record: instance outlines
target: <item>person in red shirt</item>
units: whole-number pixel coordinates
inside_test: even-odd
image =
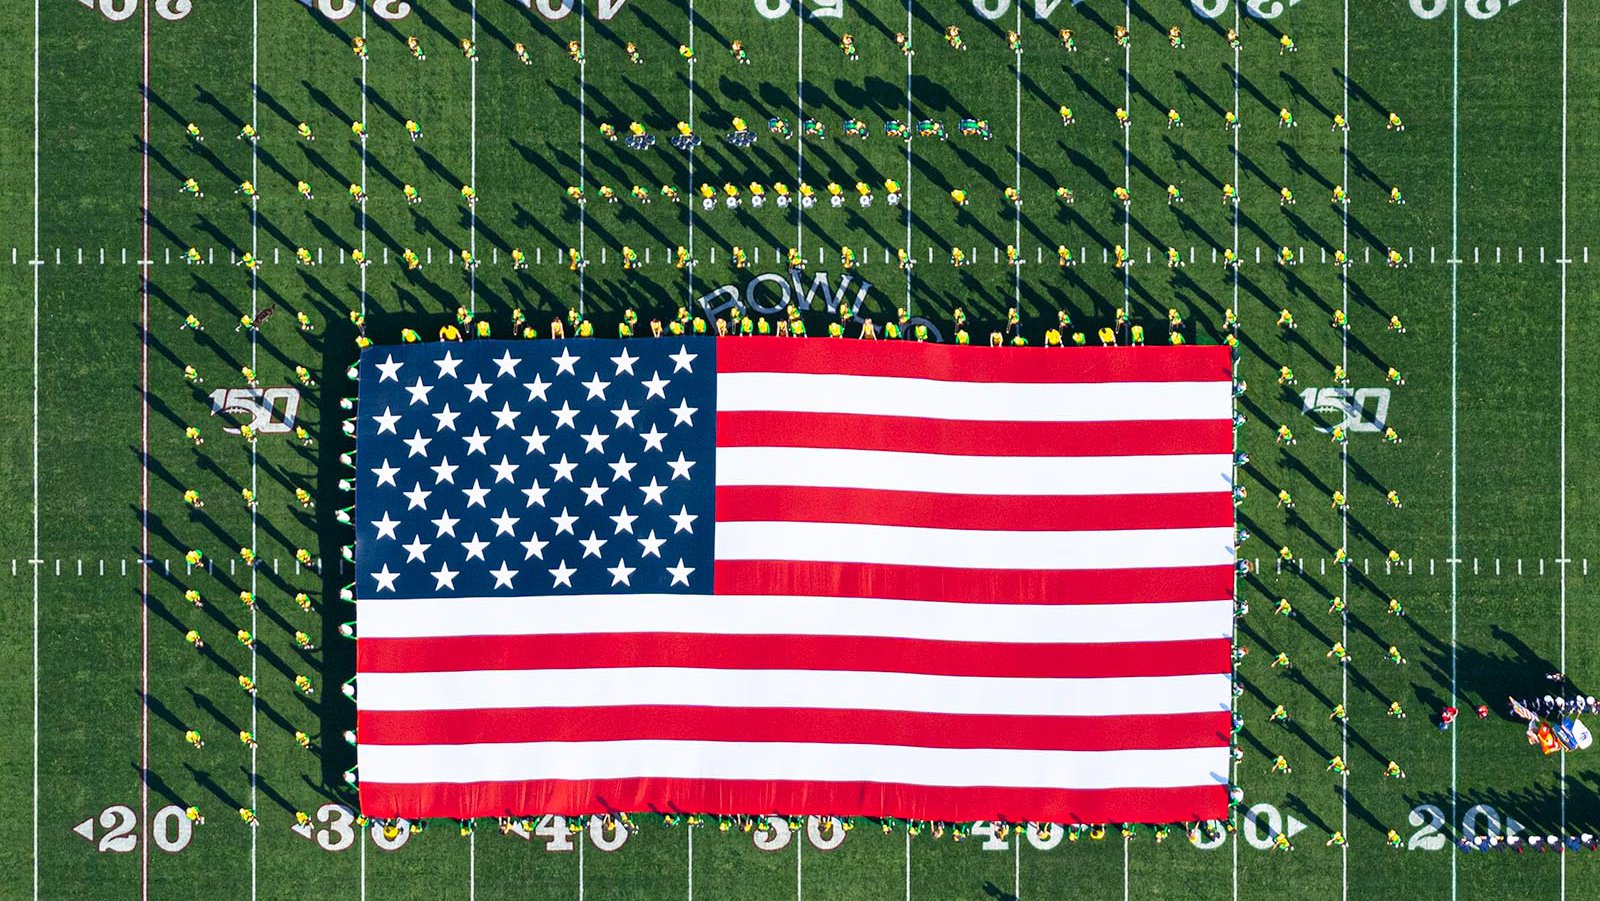
[[[1487,705],[1479,705],[1476,710],[1477,715],[1480,720],[1487,719],[1489,715],[1489,710]]]
[[[1440,717],[1440,730],[1447,730],[1453,722],[1458,714],[1458,710],[1453,706],[1446,706],[1442,711]]]

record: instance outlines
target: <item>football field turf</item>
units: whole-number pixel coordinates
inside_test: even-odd
[[[1567,0],[1082,0],[831,0],[433,0],[98,0],[24,0],[0,8],[10,51],[0,59],[0,466],[0,665],[0,898],[112,898],[1117,898],[1582,897],[1600,874],[1600,854],[1459,853],[1451,843],[1467,834],[1574,835],[1600,831],[1598,751],[1542,757],[1505,713],[1505,697],[1545,694],[1557,669],[1582,693],[1597,693],[1600,492],[1592,348],[1599,342],[1600,54],[1575,33],[1597,7]],[[339,547],[344,410],[358,310],[376,343],[397,343],[402,327],[431,335],[463,305],[506,337],[516,307],[538,328],[578,307],[609,337],[626,309],[667,322],[681,304],[726,313],[733,300],[758,313],[796,302],[820,335],[842,300],[882,325],[901,307],[951,341],[956,306],[980,343],[1016,308],[1033,345],[1064,310],[1091,343],[1119,309],[1160,343],[1174,308],[1187,342],[1218,343],[1226,309],[1239,317],[1245,545],[1243,600],[1237,830],[1211,848],[1141,830],[1133,841],[930,840],[863,824],[830,851],[798,835],[765,852],[748,835],[664,828],[652,819],[627,839],[500,836],[487,820],[467,839],[445,821],[396,843],[354,828],[344,779],[355,709],[337,689],[354,671]],[[253,449],[222,428],[250,420],[242,366],[280,399]],[[700,206],[697,186],[765,184],[765,207]],[[942,121],[949,139],[885,137],[887,119]],[[636,152],[600,133],[636,120],[660,141]],[[777,181],[817,187],[816,206],[777,208]],[[705,139],[691,154],[667,145],[680,120]],[[760,137],[750,149],[723,142],[737,115]],[[315,444],[276,431],[290,408]],[[965,117],[986,120],[991,139],[956,133]],[[1449,703],[1464,715],[1447,733],[1432,720]],[[800,119],[820,121],[828,137],[801,139]],[[786,272],[789,247],[807,260],[803,278]],[[770,117],[786,118],[795,138],[768,134]],[[1274,833],[1288,832],[1297,850],[1268,851]],[[1338,640],[1353,658],[1343,667],[1324,656]],[[870,128],[866,141],[843,134],[852,116]],[[304,834],[291,829],[298,809],[318,819]],[[1295,718],[1287,728],[1267,721],[1279,703]],[[854,34],[859,62],[840,53],[842,34]],[[1319,426],[1350,429],[1342,449]],[[623,271],[624,245],[645,265]],[[1299,443],[1274,446],[1280,423]],[[1279,753],[1295,772],[1267,773]],[[675,267],[678,244],[699,263]]]

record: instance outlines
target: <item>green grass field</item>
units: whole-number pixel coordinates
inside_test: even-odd
[[[1046,3],[1046,16],[1012,0],[806,0],[595,3],[353,0],[121,0],[38,0],[0,8],[11,51],[0,58],[0,468],[0,665],[0,898],[250,897],[437,898],[1182,898],[1579,896],[1600,873],[1594,854],[1461,854],[1432,834],[1432,805],[1449,840],[1514,819],[1524,835],[1600,833],[1600,751],[1541,757],[1502,713],[1506,695],[1544,694],[1553,669],[1590,694],[1600,678],[1591,578],[1600,502],[1594,375],[1583,352],[1600,340],[1597,186],[1600,50],[1568,37],[1566,0],[1305,0]],[[765,853],[746,836],[647,827],[610,853],[586,838],[564,852],[480,826],[470,841],[442,822],[391,851],[344,826],[353,707],[336,690],[354,670],[337,552],[343,371],[356,354],[348,312],[363,309],[376,341],[434,329],[465,305],[506,335],[516,307],[539,327],[579,305],[609,335],[624,309],[667,320],[681,304],[782,303],[782,258],[794,246],[838,290],[842,244],[862,263],[839,293],[881,324],[903,306],[948,336],[959,305],[980,342],[1017,306],[1033,344],[1063,309],[1089,338],[1121,308],[1157,342],[1174,307],[1190,342],[1221,341],[1224,309],[1238,310],[1243,378],[1244,554],[1262,567],[1239,586],[1252,611],[1239,621],[1244,808],[1236,833],[1211,850],[1171,841],[955,844],[860,828],[833,851],[794,839]],[[297,416],[318,443],[267,433],[252,453],[211,414],[212,391],[243,387],[242,365],[270,386],[293,386],[301,364],[325,386],[301,390]],[[1302,391],[1331,387],[1333,364],[1347,366],[1352,389],[1381,389],[1389,366],[1405,373],[1384,408],[1403,445],[1358,430],[1342,453],[1303,411]],[[698,184],[880,182],[901,181],[906,202],[701,210]],[[598,126],[638,120],[662,141],[643,153],[605,141]],[[763,126],[771,116],[824,122],[828,139],[776,141]],[[950,140],[885,138],[888,118],[942,120]],[[677,185],[683,204],[629,199],[634,185]],[[665,145],[679,119],[706,139],[691,156]],[[761,135],[748,151],[721,142],[737,115]],[[291,830],[294,811],[328,806],[309,839]],[[954,134],[963,116],[988,120],[992,141]],[[1451,733],[1429,723],[1447,702],[1468,714]],[[199,806],[209,822],[188,832],[171,807]],[[1297,851],[1262,850],[1272,830],[1288,828]],[[187,572],[183,552],[203,547],[215,569]],[[246,544],[264,560],[254,572],[228,565]],[[907,25],[916,51],[908,64],[890,40]],[[1338,639],[1355,658],[1343,669],[1322,655]],[[842,135],[851,115],[872,128],[866,142]],[[354,181],[371,195],[363,215],[343,190]],[[233,262],[247,250],[265,261],[255,278]],[[1105,261],[1119,243],[1136,263],[1124,272]],[[1272,445],[1280,422],[1300,438],[1291,451]],[[1276,703],[1296,716],[1289,730],[1266,722]],[[261,684],[254,703],[233,684],[242,672]],[[1294,492],[1298,517],[1274,507],[1279,488]],[[840,34],[855,34],[861,60],[842,59]],[[968,51],[945,46],[947,24],[962,27]],[[1267,666],[1278,650],[1297,661],[1292,676]],[[1335,183],[1350,190],[1348,215],[1328,201]],[[697,267],[672,266],[676,245],[691,246]],[[1229,276],[1216,255],[1232,246],[1243,264]],[[480,60],[470,65],[454,44],[475,36]],[[258,334],[231,326],[271,307]],[[833,320],[815,292],[811,332]],[[739,67],[726,48],[742,38],[753,64]],[[469,275],[452,258],[465,247],[482,261]],[[1337,752],[1352,768],[1343,779],[1322,769]],[[456,192],[468,182],[482,198],[471,214]],[[1067,55],[1054,34],[1072,27],[1080,50]],[[1349,494],[1347,518],[1328,507],[1334,488]],[[566,248],[580,247],[590,266],[569,272]],[[1348,704],[1348,730],[1326,719],[1336,702]],[[233,191],[246,178],[261,191],[254,206]],[[1073,248],[1076,268],[1055,266],[1057,244]],[[293,488],[311,490],[319,508],[301,512]],[[408,274],[399,257],[409,246],[426,265]],[[260,130],[256,146],[233,138],[246,121]],[[1111,197],[1117,184],[1133,192],[1127,216]],[[1286,306],[1300,326],[1287,334],[1273,324]],[[570,184],[590,193],[582,211],[563,195]],[[183,506],[186,487],[208,500],[199,514]],[[314,700],[295,691],[295,673],[315,680]],[[1236,57],[1222,34],[1236,23],[1244,44]],[[371,49],[364,67],[349,42],[364,33]],[[752,254],[748,271],[730,265],[734,244]],[[1333,594],[1349,600],[1346,617],[1324,613]],[[586,66],[567,60],[567,41],[583,42]],[[248,804],[261,814],[253,831],[233,811]],[[1222,184],[1238,185],[1238,210],[1220,202]],[[230,637],[242,627],[258,636],[253,653]],[[1176,23],[1188,46],[1171,50],[1164,32]],[[1591,20],[1593,4],[1571,4],[1572,23]],[[906,275],[892,261],[901,246],[917,263]],[[198,654],[183,639],[193,627],[210,643]],[[1117,48],[1111,29],[1126,22],[1132,47]],[[245,486],[261,500],[253,516],[237,498]],[[411,59],[406,36],[420,37],[428,60]],[[648,262],[624,273],[623,245]],[[1304,562],[1279,572],[1281,544]],[[328,565],[298,567],[301,546]],[[1363,423],[1386,402],[1370,390]],[[1296,772],[1267,774],[1278,753]],[[1392,758],[1409,778],[1380,778]],[[1299,616],[1271,614],[1281,595]],[[1273,384],[1285,364],[1300,384]],[[208,330],[179,330],[191,312]],[[1410,615],[1383,614],[1392,595]],[[320,265],[295,266],[302,245]]]

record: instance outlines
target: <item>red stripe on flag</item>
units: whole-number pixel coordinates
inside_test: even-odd
[[[1139,822],[1154,823],[1218,819],[1226,816],[1227,788],[1222,784],[1159,789],[1137,788],[1067,790],[987,787],[941,787],[855,782],[842,783],[752,780],[702,780],[649,777],[632,779],[468,783],[385,784],[362,780],[360,787],[360,812],[369,817],[518,817],[557,811],[570,815],[649,811],[707,814],[767,814],[786,811],[828,811],[835,816],[877,816],[887,809],[902,818],[954,822],[982,820],[1075,823]]]
[[[359,711],[358,730],[362,745],[439,745],[493,743],[652,740],[864,744],[956,749],[983,748],[1026,750],[1096,751],[1218,747],[1229,743],[1230,712],[1112,716],[1055,716],[912,713],[904,711],[637,705],[610,707],[512,708],[409,711]]]
[[[1039,383],[1160,382],[1228,381],[1232,379],[1230,350],[1224,346],[1075,348],[1071,349],[979,347],[884,341],[811,341],[766,337],[733,337],[716,341],[718,373],[763,372],[838,374],[929,379],[940,381]]]
[[[753,560],[717,560],[713,569],[716,595],[786,595],[870,598],[977,603],[1053,604],[1149,603],[1227,600],[1233,597],[1234,569],[1229,565],[1188,567],[1088,570],[1001,570],[811,561]]]
[[[1233,425],[1227,420],[1150,420],[1078,422],[997,422],[848,414],[759,411],[718,412],[716,442],[718,447],[782,447],[827,448],[996,457],[1058,457],[1204,454],[1232,453]]]
[[[1176,676],[1230,672],[1230,640],[1226,638],[1156,642],[1092,643],[1014,643],[941,641],[896,637],[840,635],[751,635],[621,632],[596,634],[482,635],[421,638],[362,638],[359,672],[414,673],[495,670],[553,670],[648,667],[763,670],[831,671],[908,673],[951,676],[1037,678],[1107,678]]]
[[[1227,527],[1233,525],[1234,509],[1229,493],[1220,492],[1149,495],[1045,496],[982,496],[856,488],[831,488],[788,486],[719,486],[716,490],[716,521],[721,522],[818,522],[970,530],[1025,531],[1047,530],[1082,531]]]

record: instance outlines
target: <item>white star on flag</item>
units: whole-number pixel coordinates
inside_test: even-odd
[[[655,531],[651,530],[647,537],[637,539],[642,547],[641,556],[653,556],[660,558],[660,548],[668,540],[663,538],[658,538]]]
[[[473,382],[465,386],[469,393],[469,400],[487,402],[488,398],[488,392],[494,383],[484,381],[481,374],[476,375]]]
[[[547,391],[551,384],[542,381],[542,376],[536,374],[533,382],[527,383],[523,383],[523,387],[527,388],[529,392],[528,401],[531,402],[536,399],[543,401],[548,401],[547,396]]]
[[[392,414],[391,407],[385,406],[384,413],[380,415],[376,415],[372,417],[373,421],[377,423],[378,427],[376,434],[381,434],[388,433],[397,434],[396,425],[401,418],[400,414]]]
[[[592,479],[590,486],[580,486],[579,490],[586,495],[585,506],[591,505],[599,505],[603,507],[603,499],[605,494],[609,489],[608,487],[600,486],[597,479]]]
[[[472,487],[463,489],[463,493],[467,498],[467,502],[466,506],[469,508],[473,506],[486,507],[485,498],[489,494],[490,489],[482,487],[480,481],[475,479]]]
[[[412,438],[403,440],[410,450],[407,457],[422,456],[427,457],[427,448],[433,439],[422,437],[420,430],[416,430]]]
[[[453,479],[453,475],[460,467],[450,463],[447,457],[442,457],[439,464],[431,465],[429,468],[435,472],[436,476],[435,485],[448,482],[454,484]]]
[[[594,530],[591,531],[587,539],[580,539],[578,543],[584,547],[583,559],[592,556],[599,558],[603,547],[607,542],[607,539],[599,538]]]
[[[691,364],[698,356],[698,354],[688,353],[686,345],[682,345],[677,353],[668,356],[675,362],[674,372],[681,371],[693,372]]]
[[[681,450],[675,461],[669,461],[668,466],[672,469],[673,473],[671,479],[675,480],[681,477],[686,480],[690,480],[689,470],[695,465],[694,461],[690,461],[686,459],[684,454]]]
[[[393,380],[398,382],[398,373],[404,364],[394,360],[393,354],[389,354],[385,362],[376,364],[377,367],[381,374],[379,381],[381,382]]]
[[[458,412],[453,412],[447,402],[442,406],[440,410],[431,414],[437,421],[436,432],[446,430],[455,431],[455,421],[461,414]]]
[[[519,543],[526,549],[525,560],[536,557],[543,560],[543,550],[550,542],[540,540],[536,532],[529,539]]]
[[[564,373],[576,375],[574,366],[580,358],[572,354],[569,348],[564,347],[561,356],[551,358],[552,362],[557,364],[557,375]]]
[[[408,552],[407,562],[421,562],[426,563],[425,553],[433,545],[421,541],[420,535],[414,537],[413,542],[401,546]]]
[[[613,567],[607,568],[607,570],[612,576],[612,586],[620,585],[630,585],[629,579],[636,568],[627,566],[625,560],[619,559],[618,563]]]
[[[411,406],[420,403],[426,405],[429,392],[431,392],[432,387],[424,384],[420,375],[413,386],[409,386],[405,389],[411,394]]]
[[[381,519],[377,520],[372,520],[370,523],[378,529],[377,539],[387,538],[396,539],[395,529],[401,522],[390,517],[388,511],[385,510]]]
[[[489,571],[495,579],[495,588],[513,588],[512,581],[519,571],[510,569],[506,563],[502,561],[498,569]]]
[[[494,361],[498,368],[497,376],[508,376],[515,377],[516,373],[516,366],[523,361],[519,358],[512,358],[508,348],[502,356]]]
[[[502,514],[498,517],[491,518],[490,521],[496,525],[496,537],[503,535],[514,535],[514,527],[520,521],[520,517],[511,516],[508,509],[503,508]]]
[[[670,380],[661,378],[659,371],[655,371],[651,379],[646,380],[642,383],[647,389],[646,401],[652,397],[659,397],[665,401],[665,397],[664,388],[670,384]]]
[[[455,576],[459,575],[459,572],[450,570],[447,564],[441,564],[440,569],[431,572],[436,580],[436,590],[446,588],[454,589],[453,583]]]
[[[376,591],[381,591],[385,590],[394,591],[395,589],[394,583],[400,573],[391,572],[386,562],[380,569],[372,574],[376,581]]]
[[[660,431],[652,424],[650,432],[641,433],[641,438],[643,438],[645,443],[644,450],[648,451],[653,449],[657,451],[664,451],[662,441],[669,434]]]
[[[462,361],[454,358],[451,350],[446,350],[444,356],[435,362],[439,372],[439,378],[443,378],[447,376],[459,378],[457,371],[459,366]]]
[[[395,481],[395,476],[401,471],[399,467],[392,467],[387,458],[380,467],[372,468],[372,472],[379,477],[375,487],[380,487],[386,484],[393,486],[398,487]]]
[[[426,499],[430,496],[432,492],[421,488],[420,482],[410,491],[402,493],[409,501],[408,510],[419,508],[426,510]]]
[[[616,366],[615,376],[619,376],[626,372],[631,375],[634,374],[633,368],[633,364],[638,361],[638,357],[631,356],[625,347],[619,356],[609,358]]]
[[[496,473],[495,483],[503,482],[509,482],[514,484],[514,473],[521,465],[510,463],[507,455],[502,455],[501,461],[497,464],[491,464],[490,468]]]
[[[667,491],[667,486],[661,485],[656,478],[652,475],[651,482],[647,485],[640,486],[641,490],[645,496],[643,503],[647,505],[653,503],[659,505],[663,505],[662,495]]]
[[[590,381],[582,383],[587,391],[586,401],[595,399],[605,400],[605,392],[611,383],[602,381],[599,377],[597,372],[592,377]]]
[[[461,519],[451,517],[448,511],[444,511],[441,516],[430,521],[436,526],[436,538],[444,537],[446,535],[456,538],[454,529],[456,525],[460,523]]]
[[[555,579],[553,587],[558,587],[564,585],[572,588],[571,577],[578,570],[567,567],[564,559],[559,563],[557,568],[550,569],[549,571]]]
[[[695,570],[695,568],[686,566],[683,558],[680,557],[676,566],[667,568],[667,572],[671,574],[672,578],[670,585],[689,585],[688,578]]]
[[[462,542],[462,546],[466,553],[465,560],[471,560],[475,558],[480,560],[484,560],[484,550],[488,548],[490,542],[481,540],[475,531],[470,541]]]

